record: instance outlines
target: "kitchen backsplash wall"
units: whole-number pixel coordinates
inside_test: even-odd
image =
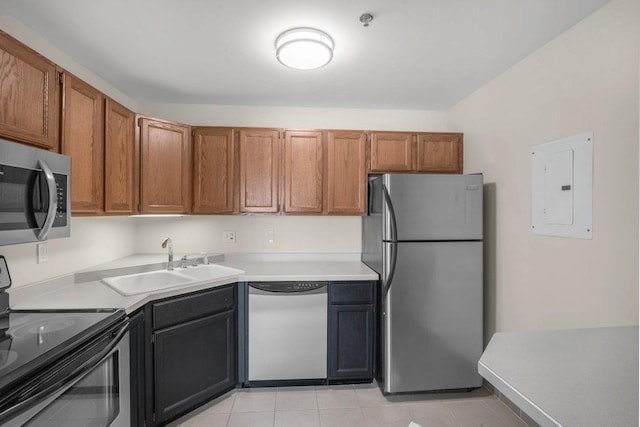
[[[96,218],[72,218],[71,225],[71,238],[52,239],[46,242],[48,261],[37,265],[36,243],[5,246],[0,246],[0,254],[6,257],[9,267],[14,287],[55,277],[109,261],[132,254],[134,249],[135,227],[134,219],[126,217],[100,217]]]
[[[136,218],[135,239],[135,253],[165,253],[166,249],[161,249],[161,242],[166,237],[172,238],[175,253],[197,253],[205,251],[211,253],[250,252],[280,252],[291,253],[326,252],[359,253],[361,249],[361,217],[273,216],[195,216],[160,218]],[[222,238],[224,231],[234,231],[236,242],[232,243],[223,243]],[[273,230],[273,244],[268,241],[268,230]]]
[[[465,132],[464,168],[485,172],[485,239],[487,340],[494,331],[509,331],[587,327],[637,324],[638,320],[638,77],[640,42],[640,3],[636,0],[614,0],[543,47],[461,102],[450,111],[452,130]],[[531,147],[587,131],[594,131],[593,158],[593,240],[585,240],[534,235],[531,230]]]

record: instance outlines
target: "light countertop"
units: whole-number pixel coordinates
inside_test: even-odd
[[[638,424],[638,326],[502,333],[496,333],[491,339],[478,364],[479,373],[535,421],[543,426],[629,426]]]
[[[102,282],[101,278],[166,269],[166,255],[150,255],[142,254],[127,257],[51,280],[9,289],[11,309],[78,309],[101,308],[123,308],[130,314],[150,301],[239,282],[264,281],[347,281],[378,280],[378,275],[358,260],[359,254],[236,254],[225,256],[219,254],[209,255],[210,261],[242,271],[237,276],[218,281],[195,282],[188,285],[135,295],[124,296]],[[174,259],[179,260],[181,254],[176,254]]]

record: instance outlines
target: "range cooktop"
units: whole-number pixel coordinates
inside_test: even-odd
[[[125,317],[124,310],[101,310],[11,310],[0,315],[0,390],[23,376],[28,375],[64,355],[121,319]]]

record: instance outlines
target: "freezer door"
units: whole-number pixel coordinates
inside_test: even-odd
[[[480,387],[482,380],[477,371],[477,364],[483,349],[483,282],[482,263],[483,253],[482,242],[416,242],[397,244],[398,254],[395,276],[383,308],[384,370],[383,390],[389,393]]]
[[[395,213],[398,235],[397,239],[401,241],[444,240],[479,240],[483,238],[482,202],[483,198],[483,178],[481,174],[469,175],[429,175],[407,174],[390,174],[384,176],[384,183],[389,192]]]

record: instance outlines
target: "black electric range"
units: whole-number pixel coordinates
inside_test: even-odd
[[[9,300],[9,295],[6,291],[12,284],[5,258],[0,255],[0,424],[34,402],[43,392],[51,392],[69,379],[71,374],[83,368],[103,351],[108,342],[120,336],[127,324],[125,311],[121,309],[62,310],[11,310]]]
[[[125,316],[124,310],[101,310],[8,310],[4,315],[0,315],[0,397],[5,388],[22,379],[31,376],[42,368],[71,352],[105,330],[122,320]]]

